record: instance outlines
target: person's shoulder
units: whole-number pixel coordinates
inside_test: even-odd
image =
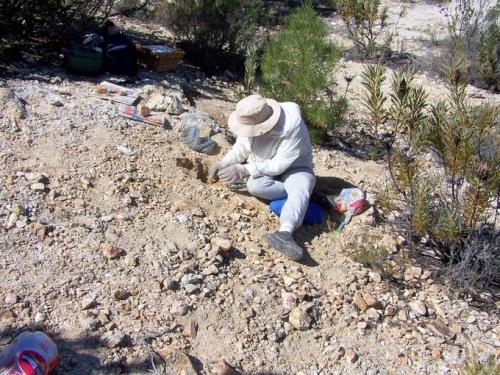
[[[284,112],[297,113],[300,115],[301,112],[298,104],[294,102],[283,102],[279,105],[286,111]]]
[[[302,116],[301,111],[299,105],[293,102],[285,102],[280,104],[285,115],[285,125],[284,127],[285,133],[289,134],[295,132],[301,126],[302,122]]]

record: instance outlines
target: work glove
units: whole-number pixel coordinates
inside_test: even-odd
[[[218,172],[218,175],[221,181],[227,185],[233,184],[238,181],[242,180],[249,175],[249,173],[245,166],[241,164],[236,164],[225,168]]]
[[[208,173],[208,181],[209,183],[213,183],[218,172],[225,168],[224,164],[221,162],[220,161],[213,163],[210,167]]]

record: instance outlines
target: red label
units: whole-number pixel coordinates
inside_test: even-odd
[[[18,354],[18,365],[19,367],[25,375],[45,375],[47,372],[47,365],[43,357],[38,353],[34,351],[24,351]]]

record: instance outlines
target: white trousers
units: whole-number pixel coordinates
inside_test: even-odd
[[[292,232],[302,224],[305,215],[309,204],[309,200],[315,185],[315,179],[314,172],[309,169],[298,168],[289,170],[282,175],[273,177],[269,176],[264,176],[256,178],[250,178],[247,183],[248,192],[252,195],[269,201],[288,198],[282,209],[280,217],[280,231],[285,231]]]

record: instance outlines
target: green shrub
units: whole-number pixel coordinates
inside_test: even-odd
[[[334,6],[335,6],[338,13],[346,25],[349,35],[356,45],[361,51],[365,57],[371,57],[384,46],[387,46],[387,40],[384,44],[380,44],[379,40],[382,34],[385,30],[387,26],[388,16],[388,6],[380,7],[381,0],[332,0]]]
[[[300,105],[306,121],[311,128],[315,129],[315,140],[320,141],[328,130],[332,130],[341,125],[346,107],[345,96],[339,99],[330,88],[334,83],[331,77],[340,55],[339,49],[328,40],[328,31],[324,22],[316,13],[310,3],[306,3],[288,17],[282,30],[267,43],[261,63],[262,79],[261,86],[263,93],[280,101],[294,101]]]
[[[164,2],[162,19],[167,28],[171,29],[179,41],[180,45],[187,53],[187,58],[200,67],[211,73],[224,68],[240,69],[245,58],[247,45],[254,35],[260,7],[260,0],[174,0]]]
[[[391,91],[387,94],[379,91],[379,85],[385,80],[384,69],[371,66],[362,76],[365,89],[365,105],[369,108],[368,121],[373,124],[379,122],[380,112],[384,114],[391,137],[381,138],[389,152],[387,157],[392,186],[379,193],[381,206],[401,209],[406,219],[405,229],[409,240],[417,247],[421,238],[429,238],[437,255],[449,264],[449,273],[454,284],[464,290],[474,284],[488,284],[498,279],[500,268],[498,249],[500,236],[488,216],[488,210],[492,202],[499,199],[500,187],[500,149],[498,145],[498,123],[500,116],[499,107],[488,104],[473,107],[466,99],[466,74],[462,63],[454,62],[446,70],[448,92],[448,100],[427,105],[426,94],[422,88],[413,85],[413,72],[394,73],[391,80]],[[444,168],[445,178],[435,176],[421,165],[421,152],[433,152]],[[390,99],[388,108],[378,105]]]

